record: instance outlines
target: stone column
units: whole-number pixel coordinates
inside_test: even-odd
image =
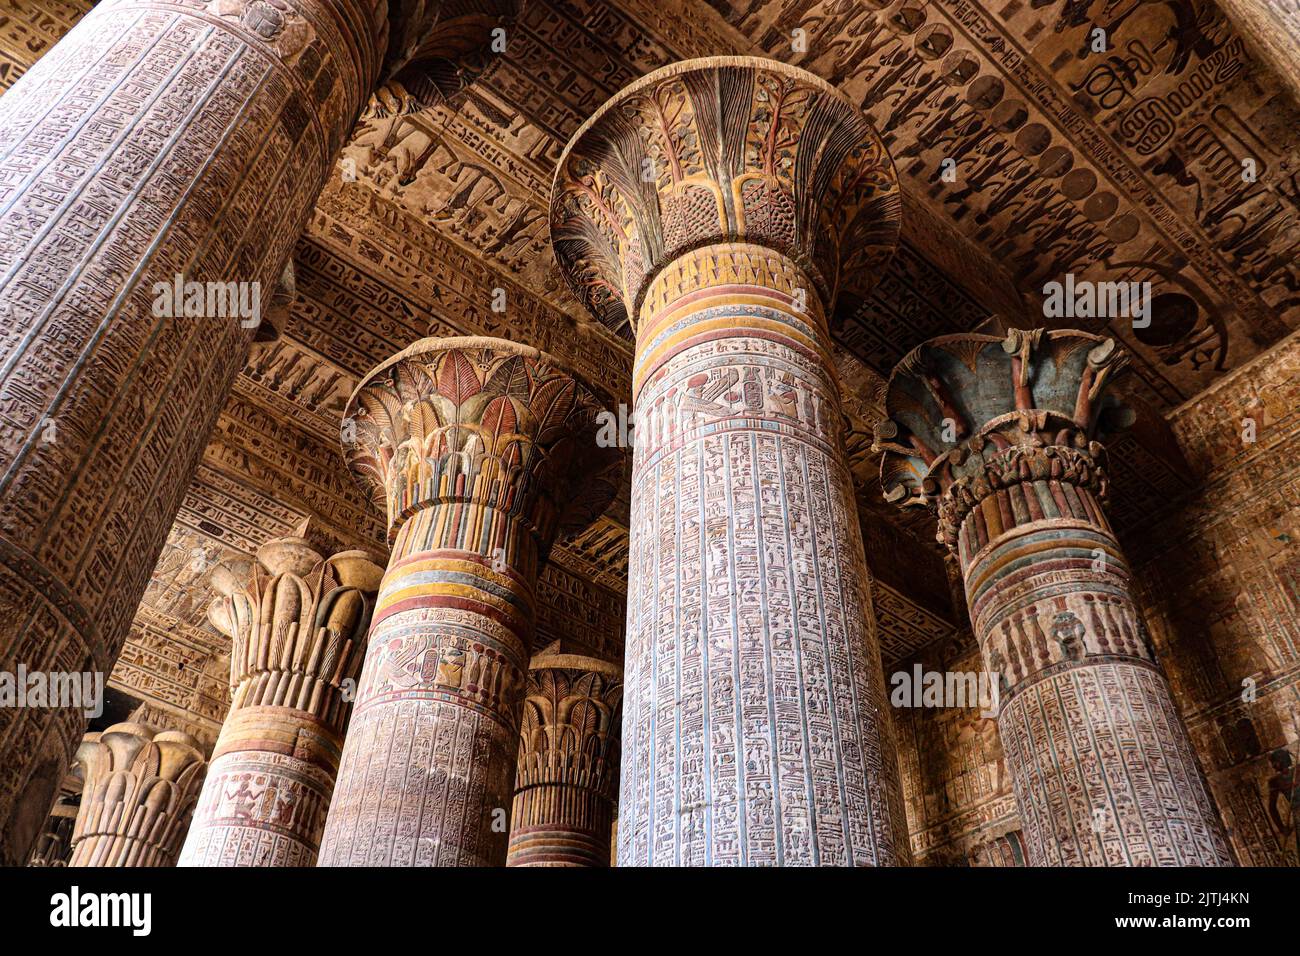
[[[224,565],[214,573],[214,584],[224,595],[208,611],[213,623],[232,638],[231,707],[216,744],[206,780],[180,860],[181,866],[314,866],[339,763],[344,734],[364,654],[365,638],[383,569],[361,551],[345,551],[327,558],[299,536],[271,540],[260,548],[251,576],[240,576]]]
[[[559,653],[535,656],[529,665],[507,862],[507,866],[542,866],[609,867],[613,816],[618,790],[618,765],[623,669],[616,664],[580,655]]]
[[[0,99],[0,671],[110,672],[215,418],[253,338],[253,304],[264,308],[377,72],[386,28],[383,0],[103,0]],[[11,709],[0,710],[0,864],[24,862],[85,725],[80,709]]]
[[[1030,865],[1232,865],[1224,834],[1161,667],[1156,660],[1132,594],[1131,573],[1103,510],[1107,481],[1102,440],[1110,430],[1130,423],[1131,413],[1105,390],[1127,359],[1112,340],[1076,331],[1012,331],[1006,339],[974,333],[941,337],[921,345],[902,360],[890,378],[886,398],[887,419],[875,428],[886,498],[901,504],[937,507],[940,540],[956,554],[962,569],[971,620],[986,664],[999,686],[999,730],[1024,827]]]
[[[76,819],[78,813],[77,794],[62,793],[51,810],[44,828],[36,841],[28,866],[37,867],[66,867],[72,851],[71,841]]]
[[[1293,0],[1218,0],[1218,4],[1252,53],[1275,74],[1280,84],[1290,92],[1296,103],[1300,105],[1300,6]]]
[[[127,722],[114,725],[99,733],[86,734],[75,760],[85,782],[72,838],[71,867],[174,867],[207,769],[200,744],[190,735],[177,731],[159,731],[146,725]]]
[[[908,861],[906,830],[871,607],[870,587],[842,435],[843,419],[827,321],[837,299],[855,301],[878,277],[897,240],[901,207],[892,163],[866,118],[843,96],[813,75],[767,59],[723,57],[677,63],[644,77],[607,102],[574,136],[559,164],[550,214],[557,259],[577,296],[611,329],[635,336],[635,438],[618,865],[896,864]]]
[[[351,469],[387,514],[392,554],[378,596],[363,672],[320,853],[320,865],[460,866],[504,864],[519,742],[520,712],[534,624],[537,573],[558,533],[582,529],[605,510],[621,478],[623,453],[597,445],[598,415],[609,404],[543,352],[495,338],[423,339],[370,373],[355,391],[344,418],[344,442]]]

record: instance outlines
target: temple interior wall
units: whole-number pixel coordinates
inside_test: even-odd
[[[1170,679],[1241,864],[1298,864],[1296,834],[1282,834],[1268,814],[1272,752],[1285,751],[1294,765],[1300,745],[1300,477],[1300,336],[1292,335],[1170,414],[1169,420],[1201,484],[1197,492],[1173,512],[1131,532],[1128,542],[1150,632]],[[1247,420],[1254,421],[1255,441],[1242,440]]]

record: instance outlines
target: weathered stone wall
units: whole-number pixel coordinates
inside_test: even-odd
[[[1022,847],[1020,822],[995,720],[981,715],[979,705],[946,708],[891,707],[895,730],[913,860],[919,866],[1024,865],[1023,853],[1005,860],[1000,850]],[[885,666],[886,687],[893,691],[892,675],[899,673],[911,674],[918,663],[923,671],[978,672],[984,667],[973,636],[968,632],[958,638],[932,645],[911,659]]]
[[[1172,413],[1169,418],[1191,465],[1204,478],[1200,491],[1180,509],[1130,536],[1138,586],[1155,646],[1164,663],[1241,865],[1298,865],[1295,807],[1282,806],[1295,800],[1300,739],[1300,334],[1293,335]]]

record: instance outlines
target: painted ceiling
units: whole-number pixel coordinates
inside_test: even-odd
[[[848,442],[872,565],[879,567],[878,623],[887,660],[961,629],[928,515],[899,515],[881,500],[870,434],[888,371],[916,343],[943,332],[1043,324],[1042,286],[1061,277],[1152,282],[1151,325],[1136,329],[1128,319],[1069,319],[1065,324],[1116,336],[1134,358],[1125,389],[1152,429],[1115,444],[1118,525],[1189,489],[1195,479],[1159,437],[1160,418],[1300,325],[1300,111],[1209,0],[526,0],[504,25],[504,49],[406,57],[367,107],[295,253],[293,303],[277,340],[255,346],[182,509],[115,680],[150,703],[167,705],[211,731],[221,717],[220,647],[203,615],[210,566],[312,519],[312,532],[337,545],[381,547],[381,522],[347,475],[337,448],[343,404],[362,374],[425,334],[497,334],[548,350],[626,397],[632,349],[627,327],[605,328],[581,309],[560,278],[550,250],[546,214],[554,166],[568,138],[605,99],[642,74],[680,58],[737,53],[766,55],[814,71],[843,90],[873,119],[896,163],[904,194],[903,242],[871,296],[836,329],[849,423]],[[560,547],[546,579],[541,644],[564,636],[618,654],[626,573],[627,495],[592,529]],[[59,34],[87,4],[66,0],[50,23],[0,22],[0,88],[12,82],[24,31]]]

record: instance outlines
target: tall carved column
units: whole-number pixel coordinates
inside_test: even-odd
[[[174,867],[207,769],[200,744],[189,735],[178,731],[159,731],[146,725],[127,722],[114,725],[100,733],[87,734],[75,757],[85,783],[72,838],[71,867]]]
[[[1269,66],[1280,82],[1300,105],[1300,8],[1294,0],[1218,0],[1219,6],[1253,53]]]
[[[558,533],[583,528],[602,513],[615,494],[624,456],[616,449],[597,446],[598,413],[609,404],[547,355],[525,346],[490,338],[423,339],[368,374],[354,394],[345,416],[345,447],[353,474],[387,512],[392,555],[380,589],[355,708],[321,848],[320,865],[502,865],[506,857],[509,812],[519,748],[519,720],[533,629],[537,573]],[[347,424],[355,422],[356,442],[347,443]]]
[[[252,302],[263,309],[377,72],[386,30],[385,0],[103,0],[0,99],[0,670],[110,671],[215,418],[254,337]],[[80,710],[11,709],[0,710],[0,864],[24,861],[85,726]],[[173,301],[177,281],[210,284],[185,289],[184,301]]]
[[[44,828],[36,842],[27,866],[38,867],[66,867],[72,851],[71,842],[76,819],[78,813],[77,794],[62,793],[51,810]]]
[[[957,555],[962,569],[970,615],[986,666],[1000,681],[999,731],[1024,826],[1030,865],[1231,865],[1224,834],[1166,680],[1153,654],[1131,588],[1131,573],[1102,509],[1107,488],[1102,437],[1132,416],[1105,390],[1126,359],[1112,340],[1077,331],[1012,331],[1006,339],[969,333],[932,339],[905,357],[890,377],[886,399],[888,418],[875,429],[886,497],[901,504],[938,507],[940,540]]]
[[[610,860],[613,813],[618,791],[618,764],[623,672],[618,665],[584,656],[560,653],[534,656],[528,670],[507,866],[553,866],[608,867]]]
[[[835,301],[857,297],[877,279],[896,242],[901,208],[891,161],[861,110],[812,74],[764,59],[727,57],[681,62],[646,76],[605,104],[571,141],[559,164],[550,215],[557,260],[579,298],[613,330],[635,332],[635,442],[618,865],[813,864],[894,864],[908,861],[905,825],[871,608],[870,587],[842,435],[842,414],[827,322]]]
[[[344,734],[364,654],[365,638],[383,569],[361,551],[345,551],[326,558],[301,537],[272,539],[260,548],[250,577],[239,577],[223,566],[213,578],[224,597],[213,604],[208,614],[217,627],[232,638],[231,707],[216,744],[206,782],[179,863],[183,866],[314,866],[338,768]]]

